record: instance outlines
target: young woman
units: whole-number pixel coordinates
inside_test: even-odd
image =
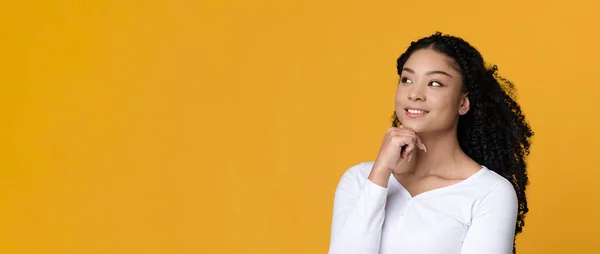
[[[479,52],[467,42],[457,37],[437,33],[412,43],[396,62],[399,76],[392,127],[386,131],[376,161],[357,164],[347,170],[342,176],[335,193],[329,253],[393,254],[504,254],[515,252],[514,238],[524,227],[524,217],[528,210],[525,191],[528,180],[525,161],[533,134],[513,96],[513,84],[497,75],[495,66],[488,68]]]

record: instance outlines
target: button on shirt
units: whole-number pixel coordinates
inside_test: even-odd
[[[511,254],[518,210],[518,200],[512,184],[505,178],[484,166],[476,173],[464,180],[452,185],[428,191],[414,197],[391,175],[387,188],[382,187],[367,179],[374,162],[364,162],[349,168],[342,176],[335,193],[329,254],[438,254]]]

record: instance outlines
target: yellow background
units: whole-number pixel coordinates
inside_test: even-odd
[[[530,159],[529,214],[523,234],[518,239],[519,253],[600,253],[599,230],[598,112],[600,47],[597,32],[599,4],[584,0],[562,1],[338,1],[116,1],[3,1],[0,14],[2,20],[0,106],[2,120],[0,136],[0,253],[327,253],[333,194],[342,171],[357,163],[374,160],[383,134],[390,123],[396,82],[395,61],[411,41],[438,31],[462,36],[480,49],[487,60],[498,65],[501,73],[517,85],[520,102],[536,134]]]

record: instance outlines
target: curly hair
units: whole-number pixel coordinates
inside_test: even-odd
[[[518,212],[515,231],[515,236],[523,231],[525,215],[528,211],[526,192],[526,187],[529,183],[525,158],[530,152],[530,139],[534,134],[524,116],[519,105],[516,101],[514,84],[498,75],[498,69],[496,65],[487,68],[480,52],[461,38],[436,32],[432,35],[412,42],[406,51],[397,60],[397,71],[400,76],[404,65],[414,51],[426,48],[432,49],[453,59],[463,78],[463,91],[468,92],[468,97],[470,101],[470,109],[466,114],[459,117],[457,133],[460,147],[470,158],[494,171],[511,182],[516,192],[518,200]],[[401,124],[395,112],[392,118],[392,126],[397,127]],[[517,253],[514,239],[513,238],[513,253]]]

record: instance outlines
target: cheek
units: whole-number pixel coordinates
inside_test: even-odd
[[[431,93],[428,99],[435,107],[440,108],[451,110],[453,110],[457,109],[460,104],[460,99],[461,99],[460,95],[453,91],[443,91],[445,92],[435,93]]]
[[[432,108],[439,112],[439,116],[448,119],[452,119],[458,117],[459,113],[458,111],[460,103],[452,97],[448,95],[445,96],[433,97],[429,99],[432,107]]]
[[[398,90],[396,92],[395,97],[395,101],[397,105],[402,102],[403,98],[403,93],[399,87]]]

